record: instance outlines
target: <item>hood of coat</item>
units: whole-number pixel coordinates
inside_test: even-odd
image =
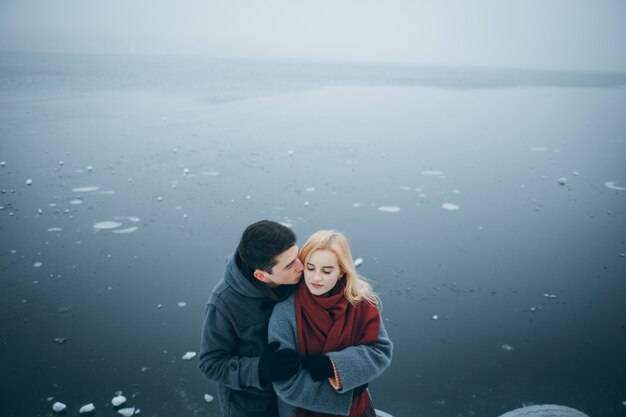
[[[227,260],[224,279],[227,284],[237,292],[245,297],[263,299],[267,299],[276,302],[286,299],[295,286],[293,285],[282,285],[273,289],[262,282],[251,276],[248,276],[242,272],[237,264],[235,254],[231,254]]]

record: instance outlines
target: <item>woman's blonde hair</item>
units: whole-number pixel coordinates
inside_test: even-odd
[[[319,250],[328,250],[336,254],[338,265],[343,276],[345,273],[346,283],[344,293],[345,298],[353,305],[356,305],[364,299],[373,305],[378,305],[378,298],[372,289],[371,285],[363,278],[356,271],[347,238],[342,233],[332,230],[320,230],[311,235],[299,251],[298,257],[305,266],[313,253]]]

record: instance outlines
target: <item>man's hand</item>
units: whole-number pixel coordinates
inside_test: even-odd
[[[259,377],[266,382],[274,382],[284,380],[289,378],[296,374],[300,365],[300,359],[298,353],[292,349],[283,349],[277,350],[279,346],[279,342],[271,342],[267,347],[264,353],[260,356],[259,365]]]

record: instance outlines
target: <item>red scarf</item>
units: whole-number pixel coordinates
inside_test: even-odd
[[[301,281],[295,292],[295,305],[299,353],[301,357],[313,354],[323,354],[340,350],[355,345],[375,344],[378,339],[380,323],[380,317],[376,307],[364,300],[355,307],[344,297],[344,280],[341,279],[327,297],[315,296],[310,293],[305,283]],[[349,417],[359,417],[363,416],[370,400],[367,390],[359,395],[354,397],[351,406]],[[298,408],[297,413],[298,417],[328,416],[328,414],[314,412]]]

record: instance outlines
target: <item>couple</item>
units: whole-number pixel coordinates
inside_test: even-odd
[[[377,298],[367,283],[356,273],[347,240],[340,232],[322,230],[313,234],[298,252],[294,231],[276,222],[263,220],[246,227],[235,253],[228,258],[224,277],[215,287],[209,298],[203,324],[199,365],[204,374],[218,385],[218,396],[223,417],[268,417],[342,415],[357,417],[374,416],[374,410],[367,388],[369,382],[379,375],[391,362],[392,348],[377,307]]]

